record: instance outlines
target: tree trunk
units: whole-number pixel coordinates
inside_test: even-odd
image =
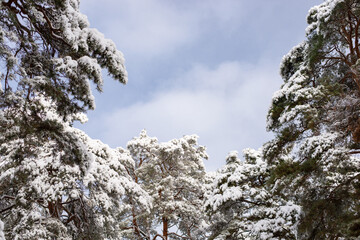
[[[163,236],[165,240],[168,240],[168,219],[166,217],[162,217],[163,225]]]
[[[134,229],[135,235],[137,239],[141,239],[141,237],[138,224],[137,223],[137,217],[135,211],[134,204],[132,207],[132,215],[133,219],[132,220]]]

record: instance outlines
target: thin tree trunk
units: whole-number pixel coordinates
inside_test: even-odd
[[[165,240],[168,240],[168,219],[166,217],[162,217],[163,225],[163,236]]]
[[[133,219],[132,220],[135,234],[137,238],[137,239],[141,239],[141,235],[139,229],[139,227],[137,221],[137,217],[135,212],[135,208],[133,204],[132,209],[132,215]]]

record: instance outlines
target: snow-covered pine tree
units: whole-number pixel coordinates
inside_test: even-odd
[[[1,204],[2,217],[5,222],[5,232],[8,238],[13,239],[118,239],[126,229],[126,213],[131,210],[131,205],[126,203],[127,196],[132,196],[133,201],[140,205],[149,208],[149,196],[132,179],[127,173],[122,163],[130,161],[129,156],[111,148],[97,140],[93,140],[80,130],[73,128],[69,122],[65,122],[56,113],[55,107],[44,99],[40,99],[37,105],[41,104],[44,111],[42,118],[47,121],[52,121],[62,128],[62,138],[69,138],[73,145],[71,149],[60,147],[56,139],[50,139],[39,146],[28,145],[24,139],[18,138],[1,145],[2,149],[2,155],[0,181],[2,189]],[[17,154],[25,148],[29,148],[33,154],[29,155]]]
[[[145,202],[146,194],[134,183],[121,164],[129,156],[111,149],[100,142],[92,140],[82,132],[72,127],[73,121],[83,119],[80,114],[95,107],[94,98],[91,92],[90,79],[100,92],[102,84],[101,68],[105,68],[113,78],[126,84],[127,78],[122,54],[117,50],[113,42],[104,38],[96,29],[91,29],[85,16],[79,12],[79,1],[75,0],[56,1],[50,0],[5,0],[0,2],[0,51],[1,67],[6,70],[1,74],[0,99],[0,218],[4,223],[4,235],[10,239],[117,239],[123,228],[121,219],[122,213],[129,205],[123,204],[126,193],[131,193],[135,201]]]
[[[357,155],[360,149],[360,52],[359,43],[360,11],[360,0],[328,0],[309,11],[308,20],[309,25],[306,31],[306,40],[294,48],[283,58],[281,66],[281,73],[284,83],[279,91],[274,94],[271,107],[268,115],[268,129],[276,134],[275,139],[264,145],[264,156],[271,169],[270,178],[268,182],[273,188],[273,194],[294,202],[302,207],[302,216],[298,230],[298,239],[354,239],[360,237],[360,159]]]
[[[266,163],[261,156],[261,151],[256,151],[252,149],[245,149],[244,152],[245,161],[239,159],[236,152],[232,152],[228,155],[225,166],[218,170],[215,175],[215,178],[206,196],[205,206],[210,217],[210,226],[208,230],[212,233],[208,239],[215,239],[219,240],[232,239],[259,239],[263,240],[274,239],[296,239],[297,223],[300,217],[300,207],[278,196],[273,196],[266,186],[269,176],[269,169]]]
[[[142,211],[142,207],[134,203],[129,222],[134,231],[128,235],[128,239],[146,239],[150,240],[159,238],[167,240],[172,239],[205,239],[205,234],[204,230],[206,226],[202,204],[203,201],[205,173],[203,162],[207,157],[204,147],[198,145],[197,140],[198,136],[185,136],[179,139],[174,139],[168,142],[159,143],[157,139],[148,136],[145,131],[141,131],[140,136],[128,141],[127,148],[134,162],[125,166],[132,178],[152,197],[152,207],[150,212],[146,212]]]

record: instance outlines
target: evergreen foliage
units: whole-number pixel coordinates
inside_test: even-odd
[[[359,43],[360,0],[328,0],[310,9],[307,20],[306,39],[294,48],[283,58],[280,69],[284,84],[273,96],[267,119],[267,128],[275,134],[274,139],[264,144],[260,150],[244,149],[244,160],[240,160],[236,152],[229,153],[225,165],[215,173],[206,173],[202,160],[208,158],[205,147],[198,145],[198,136],[192,135],[162,143],[155,138],[149,137],[145,131],[128,142],[127,147],[114,149],[73,127],[74,121],[86,122],[86,111],[96,107],[91,90],[91,83],[101,92],[103,83],[101,69],[106,69],[110,76],[122,83],[128,82],[122,54],[113,43],[95,29],[91,29],[85,15],[79,13],[79,0],[2,0],[0,4],[0,66],[6,71],[0,75],[0,240],[6,239],[174,239],[358,239],[360,235],[360,51]]]
[[[208,193],[205,205],[210,216],[210,226],[209,231],[212,233],[208,239],[216,239],[220,240],[231,239],[292,239],[296,237],[297,223],[300,217],[300,206],[296,205],[291,201],[281,198],[281,196],[274,196],[271,191],[266,188],[266,184],[269,180],[269,167],[263,159],[261,155],[261,151],[256,151],[252,149],[244,149],[244,156],[245,160],[241,161],[237,156],[237,152],[233,152],[229,154],[226,165],[218,171],[210,189]]]

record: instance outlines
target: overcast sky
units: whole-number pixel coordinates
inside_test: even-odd
[[[321,0],[160,0],[81,0],[81,11],[88,16],[91,26],[104,33],[106,37],[112,39],[125,56],[129,80],[128,85],[122,85],[106,76],[104,92],[100,94],[95,93],[97,109],[88,113],[89,121],[85,124],[76,126],[82,129],[93,138],[99,139],[113,147],[126,147],[126,143],[143,129],[147,129],[148,135],[157,137],[161,142],[191,134],[198,134],[200,145],[205,145],[210,158],[205,163],[207,170],[214,170],[222,166],[229,151],[236,150],[240,152],[245,148],[249,147],[257,149],[265,142],[271,139],[271,133],[266,133],[266,116],[273,92],[280,88],[282,81],[279,75],[279,65],[282,57],[294,46],[301,42],[305,37],[306,17],[309,8],[322,2]]]

